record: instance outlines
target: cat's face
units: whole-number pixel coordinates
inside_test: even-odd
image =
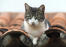
[[[28,24],[33,25],[37,25],[42,22],[44,22],[45,17],[44,16],[44,9],[45,9],[44,5],[42,5],[38,8],[34,8],[29,6],[29,5],[25,3],[25,20],[26,20]]]

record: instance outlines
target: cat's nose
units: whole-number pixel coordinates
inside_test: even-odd
[[[35,25],[34,21],[33,23],[32,21],[32,25]]]

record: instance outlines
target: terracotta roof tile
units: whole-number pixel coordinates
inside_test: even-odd
[[[62,26],[66,28],[66,19],[64,14],[63,13],[59,13],[57,14],[53,17],[52,24],[53,25],[57,25],[57,24]]]
[[[24,20],[24,13],[18,12],[17,13],[7,12],[6,13],[4,12],[5,13],[0,13],[0,23],[2,23],[4,25],[8,25],[10,26],[6,28],[15,29],[20,29],[21,25]],[[66,30],[66,13],[45,13],[45,17],[50,21],[51,25],[55,25],[58,24],[64,27],[65,27]],[[5,27],[0,27],[0,28],[4,28]]]
[[[14,18],[10,24],[10,28],[13,29],[13,28],[20,29],[21,26],[23,21],[24,21],[24,14],[22,13],[18,13],[18,15]]]

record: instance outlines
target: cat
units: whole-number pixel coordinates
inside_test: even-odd
[[[22,27],[22,31],[23,30],[29,34],[31,39],[33,39],[33,44],[34,44],[38,43],[36,41],[38,40],[38,36],[39,38],[41,34],[45,31],[49,29],[50,25],[49,21],[45,18],[45,12],[44,14],[45,8],[45,7],[46,6],[42,5],[41,6],[37,8],[38,7],[33,7],[29,6],[26,2],[25,4],[25,11],[24,24],[23,22],[21,29]]]

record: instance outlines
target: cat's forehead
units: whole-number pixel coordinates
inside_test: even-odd
[[[31,6],[31,11],[33,12],[37,12],[38,10],[38,8],[32,8]]]

